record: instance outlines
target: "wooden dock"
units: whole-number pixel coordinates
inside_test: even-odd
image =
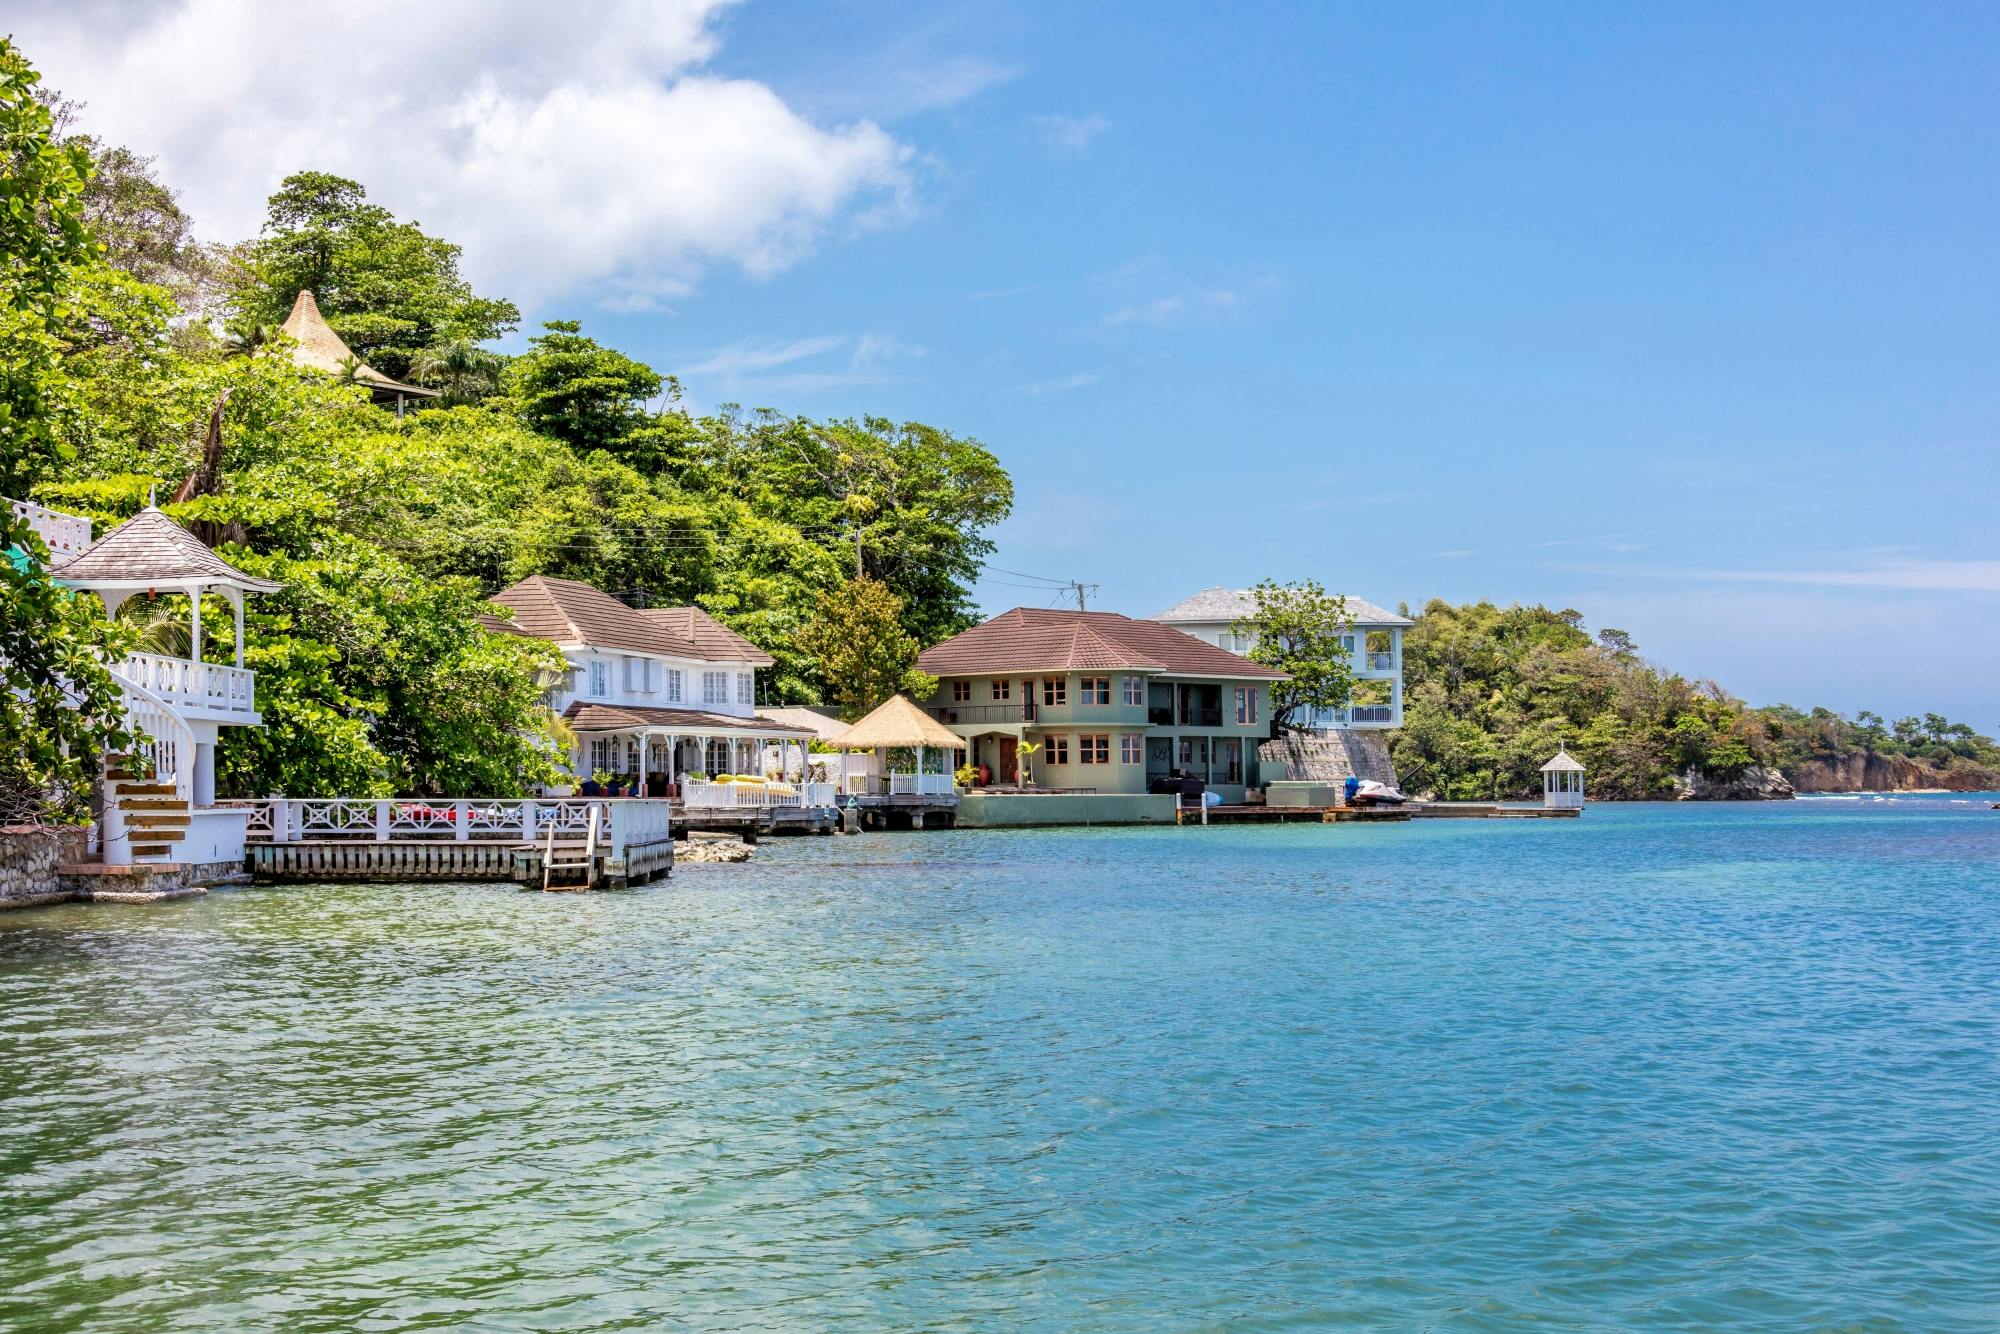
[[[1382,807],[1227,805],[1203,808],[1183,805],[1177,808],[1176,823],[1182,825],[1198,825],[1369,822],[1405,822],[1413,817],[1408,807]]]
[[[512,882],[539,887],[543,884],[542,866],[550,845],[500,841],[399,840],[386,842],[333,840],[252,843],[248,846],[252,876],[259,881],[298,882],[328,881],[391,883],[418,881],[461,882]],[[591,879],[597,887],[617,889],[662,879],[671,873],[674,857],[670,839],[626,848],[622,857],[603,844],[595,849]],[[587,846],[581,840],[554,843],[554,860],[560,863],[580,863]]]

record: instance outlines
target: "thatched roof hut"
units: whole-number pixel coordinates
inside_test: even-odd
[[[966,741],[900,694],[890,698],[828,743],[836,749],[851,751],[896,748],[919,749],[965,750]]]

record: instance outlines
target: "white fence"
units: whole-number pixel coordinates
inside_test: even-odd
[[[121,679],[140,686],[179,708],[210,712],[251,714],[255,712],[254,689],[255,674],[252,670],[136,652],[110,664],[110,670]]]
[[[765,809],[834,806],[837,796],[837,786],[832,783],[785,784],[789,791],[773,791],[770,784],[740,783],[683,783],[682,788],[682,803],[687,810],[758,810]]]
[[[10,501],[13,514],[20,519],[24,519],[50,549],[53,558],[60,561],[79,554],[91,545],[92,524],[88,518],[50,509],[32,502]]]
[[[938,773],[893,773],[889,774],[853,774],[847,776],[843,791],[852,796],[954,796],[957,790],[954,775]]]
[[[627,847],[665,840],[670,836],[670,803],[663,799],[458,799],[271,798],[220,803],[251,810],[246,836],[250,842],[291,842],[345,839],[380,842],[420,839],[535,842],[554,830],[558,838],[582,840],[586,835],[591,807],[599,808],[599,835],[619,857]]]

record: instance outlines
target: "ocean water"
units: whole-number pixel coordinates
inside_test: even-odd
[[[1382,1328],[1990,1329],[2000,1325],[2000,814],[1981,799],[1914,798],[1731,807],[1593,806],[1582,820],[880,835],[770,843],[750,866],[695,868],[626,895],[546,896],[493,886],[257,887],[151,909],[68,907],[0,915],[0,1329],[90,1330],[715,1329],[1131,1330]]]

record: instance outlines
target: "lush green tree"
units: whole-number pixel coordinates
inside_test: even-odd
[[[50,110],[36,95],[39,77],[11,41],[0,37],[0,493],[20,495],[57,460],[70,457],[70,446],[57,435],[51,404],[63,395],[58,382],[70,312],[67,304],[79,272],[96,258],[83,211],[90,161],[86,146],[57,139]]]
[[[1353,693],[1352,653],[1348,641],[1354,627],[1343,595],[1329,594],[1314,580],[1280,583],[1266,578],[1253,588],[1254,611],[1233,627],[1233,634],[1255,638],[1251,660],[1286,673],[1289,679],[1272,683],[1269,692],[1273,728],[1290,727],[1297,713],[1345,708]]]
[[[625,445],[647,429],[653,418],[647,403],[661,394],[667,382],[651,368],[583,335],[578,321],[546,321],[543,334],[530,339],[530,351],[512,360],[504,379],[519,416],[529,428],[579,449],[614,449]]]
[[[936,680],[915,668],[919,644],[900,627],[901,601],[880,581],[863,577],[821,593],[814,618],[802,634],[802,644],[817,660],[819,672],[844,717],[852,722],[899,691],[923,698],[936,691]]]
[[[468,340],[460,339],[421,351],[413,360],[409,372],[413,383],[442,390],[441,407],[475,403],[498,390],[501,377],[508,360],[499,354],[481,348]]]
[[[125,744],[123,698],[105,663],[122,655],[132,642],[131,631],[106,622],[96,597],[78,595],[54,583],[47,573],[49,552],[27,523],[0,507],[0,824],[79,822],[88,816],[88,782],[100,752]]]
[[[477,343],[498,337],[518,326],[519,313],[510,301],[477,296],[458,270],[461,247],[426,234],[416,223],[398,221],[388,209],[369,203],[360,183],[324,172],[307,171],[288,176],[270,200],[262,235],[238,249],[230,278],[231,298],[239,318],[255,323],[281,324],[300,290],[311,290],[325,319],[359,357],[390,377],[405,377],[418,356],[429,348],[459,340]]]

